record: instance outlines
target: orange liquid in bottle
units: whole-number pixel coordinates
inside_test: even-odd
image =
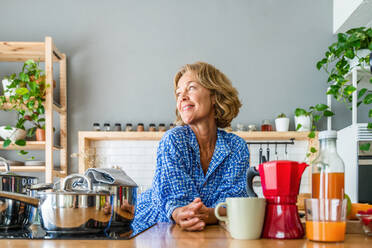
[[[344,173],[324,173],[323,172],[322,177],[320,173],[313,173],[312,176],[312,198],[334,198],[343,199],[344,197]]]
[[[314,221],[306,221],[306,234],[308,239],[311,240],[318,241],[333,242],[344,241],[345,237],[346,222],[337,222],[323,221],[325,222],[319,221],[320,222]]]

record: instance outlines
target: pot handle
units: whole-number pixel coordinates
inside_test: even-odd
[[[0,197],[4,198],[9,199],[20,201],[31,205],[37,207],[38,207],[39,203],[39,199],[22,194],[12,192],[0,191]]]
[[[72,174],[68,176],[64,179],[62,189],[64,191],[69,191],[69,189],[67,189],[68,182],[73,179],[80,178],[78,179],[82,179],[87,182],[88,186],[88,190],[91,191],[93,190],[92,184],[90,179],[87,176],[78,174]]]
[[[253,187],[253,179],[255,176],[259,176],[259,172],[256,170],[254,166],[252,166],[248,168],[247,179],[247,193],[249,197],[257,197],[257,194],[254,192]]]

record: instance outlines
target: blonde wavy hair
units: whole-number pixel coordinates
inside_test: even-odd
[[[228,127],[233,119],[238,115],[239,109],[242,105],[238,97],[238,92],[232,85],[231,81],[220,71],[212,65],[204,62],[197,62],[193,64],[187,64],[180,69],[176,74],[174,78],[174,87],[176,91],[178,84],[181,77],[187,72],[192,72],[195,76],[197,81],[205,88],[211,91],[211,95],[215,98],[215,115],[216,123],[217,127],[222,128]],[[176,125],[185,125],[176,107]]]

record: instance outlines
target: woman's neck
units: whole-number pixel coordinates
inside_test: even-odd
[[[216,145],[217,135],[217,127],[215,122],[204,122],[194,125],[190,125],[190,127],[193,131],[197,139],[199,146],[200,150],[206,151],[214,151],[215,143]]]

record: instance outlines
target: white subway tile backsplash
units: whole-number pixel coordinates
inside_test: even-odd
[[[158,141],[150,141],[117,140],[113,141],[95,141],[92,145],[94,148],[90,153],[96,154],[96,159],[95,163],[97,167],[109,168],[117,166],[123,169],[142,189],[146,189],[150,187],[156,166],[156,158],[158,145]],[[285,154],[285,145],[278,145],[276,148],[277,155],[275,155],[275,145],[270,145],[270,160],[278,159],[282,160],[283,159],[293,160],[301,162],[305,160],[308,147],[307,141],[295,141],[295,145],[287,145],[287,154]],[[310,192],[310,177],[311,169],[307,168],[302,177],[300,191],[302,193]],[[260,145],[249,145],[250,155],[251,156],[250,161],[253,166],[258,165],[259,161],[258,157]],[[259,196],[262,196],[262,188],[255,186],[255,189]],[[266,156],[267,145],[262,145],[263,153]]]

